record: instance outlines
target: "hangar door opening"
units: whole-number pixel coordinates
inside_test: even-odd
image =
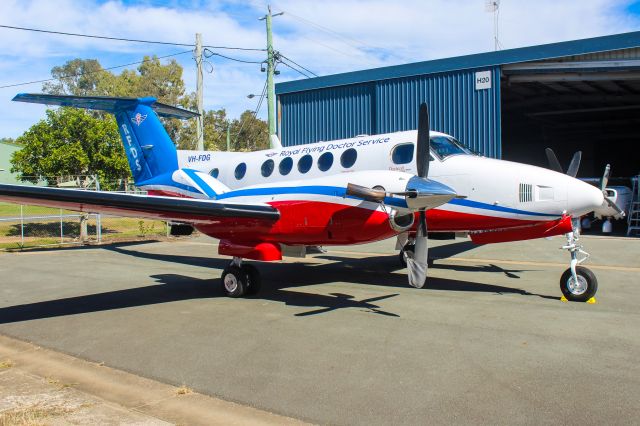
[[[611,164],[613,176],[627,177],[640,174],[640,155],[638,150],[640,139],[640,48],[620,51],[564,58],[551,61],[523,63],[503,66],[501,81],[502,111],[502,150],[504,159],[548,167],[544,149],[549,146],[553,149],[565,170],[575,150],[583,153],[578,177],[601,177],[606,164]]]

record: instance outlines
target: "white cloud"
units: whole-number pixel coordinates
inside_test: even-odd
[[[484,0],[409,0],[400,2],[345,0],[306,1],[278,0],[274,5],[274,11],[285,10],[285,15],[274,18],[274,41],[277,49],[296,62],[321,75],[486,51],[493,48],[492,15],[484,11]],[[196,32],[201,32],[206,45],[224,45],[262,48],[265,44],[264,22],[256,20],[266,11],[267,0],[191,2],[170,1],[163,7],[151,2],[134,5],[118,1],[44,0],[23,1],[5,0],[0,3],[1,24],[119,37],[192,43]],[[624,11],[629,1],[616,0],[532,1],[520,0],[502,0],[500,8],[500,39],[504,49],[636,30],[639,26],[639,18]],[[47,78],[52,67],[74,57],[98,58],[105,67],[140,60],[143,54],[155,53],[161,55],[181,51],[181,47],[134,44],[0,29],[0,85]],[[215,67],[214,74],[205,74],[205,104],[207,108],[226,108],[232,117],[255,107],[257,99],[247,100],[246,94],[261,92],[265,76],[256,64],[243,64],[212,58]],[[43,108],[12,104],[9,100],[16,92],[41,90],[39,84],[24,87],[0,89],[0,136],[18,136],[43,115]],[[190,91],[195,89],[195,70],[190,54],[176,58],[185,68],[185,81]],[[220,53],[247,59],[262,58],[265,53],[229,51]],[[282,74],[275,80],[284,81],[302,76],[281,65]]]

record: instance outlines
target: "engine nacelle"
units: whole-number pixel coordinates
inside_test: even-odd
[[[392,228],[393,229],[399,232],[403,232],[408,230],[412,228],[414,224],[415,220],[415,215],[413,212],[409,213],[405,213],[399,212],[394,210],[391,214],[389,218],[389,222]]]

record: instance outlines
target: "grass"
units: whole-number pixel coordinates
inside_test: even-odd
[[[13,361],[9,359],[7,359],[3,361],[0,361],[0,370],[5,369],[7,369],[12,367],[15,365]]]
[[[28,426],[43,425],[51,423],[47,421],[54,417],[62,416],[71,413],[73,410],[61,407],[47,407],[36,405],[10,409],[0,412],[0,426]]]
[[[23,206],[23,214],[26,216],[35,216],[58,215],[60,214],[60,209],[56,208],[33,206]],[[20,217],[21,210],[20,205],[16,204],[8,203],[0,203],[0,218],[5,217]],[[63,214],[74,214],[75,212],[64,210],[62,210]]]
[[[24,206],[23,213],[26,218],[30,216],[55,216],[49,219],[25,219],[22,224],[19,220],[0,222],[0,249],[18,249],[22,248],[73,243],[80,243],[80,217],[62,217],[62,231],[63,238],[60,237],[60,219],[55,217],[60,215],[60,209],[30,206]],[[166,225],[164,221],[135,218],[103,216],[101,221],[102,225],[102,241],[113,241],[164,236],[166,235]],[[6,203],[0,203],[0,217],[20,217],[20,206]],[[96,221],[96,215],[90,215],[87,224],[88,238],[89,242],[97,242]],[[63,210],[61,214],[79,214],[76,212],[71,212]],[[23,242],[22,231],[24,231],[24,246]]]
[[[193,393],[193,390],[185,385],[183,385],[177,388],[176,389],[176,395],[185,395]]]

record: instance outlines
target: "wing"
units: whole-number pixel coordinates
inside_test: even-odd
[[[212,223],[221,218],[237,218],[260,219],[276,222],[279,218],[279,211],[266,204],[239,204],[227,203],[214,200],[208,200],[129,194],[83,190],[0,184],[0,201],[60,208],[76,211],[91,213],[102,213],[122,216],[139,217],[163,220],[173,220],[192,223]]]

